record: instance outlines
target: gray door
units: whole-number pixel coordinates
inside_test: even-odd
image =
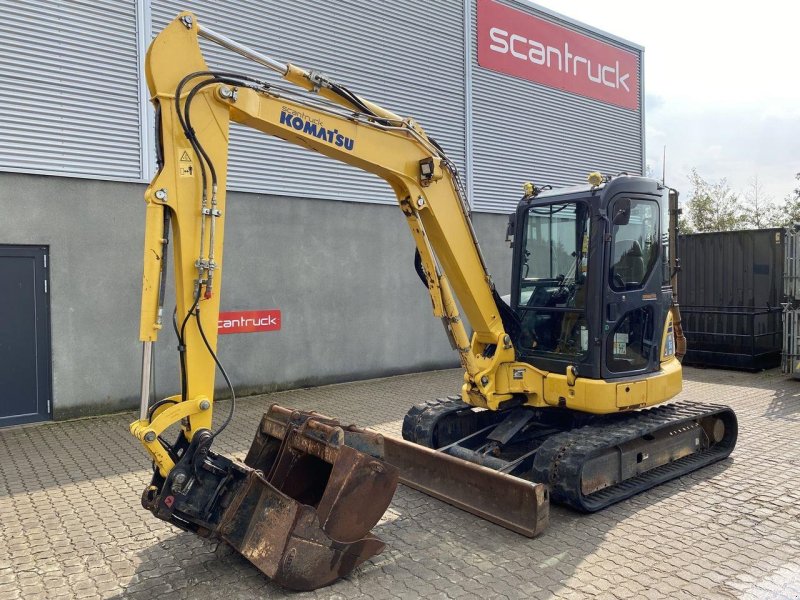
[[[10,425],[45,420],[51,418],[51,372],[50,323],[48,289],[48,251],[47,247],[27,246],[0,246],[0,352],[0,427]]]

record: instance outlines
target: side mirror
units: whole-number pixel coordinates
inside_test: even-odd
[[[613,207],[612,223],[615,225],[628,225],[630,218],[631,206],[631,202],[629,198],[622,198],[615,201]]]

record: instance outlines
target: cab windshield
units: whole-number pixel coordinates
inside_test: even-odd
[[[586,300],[586,275],[588,271],[588,255],[590,226],[588,205],[582,202],[567,202],[529,208],[527,216],[526,234],[520,278],[518,305],[523,328],[521,340],[523,347],[530,351],[560,354],[573,356],[585,354],[588,350],[589,334],[584,312]]]

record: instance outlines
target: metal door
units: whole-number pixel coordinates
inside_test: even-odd
[[[51,358],[48,283],[48,247],[26,246],[0,246],[0,352],[0,427],[16,424],[51,419]]]
[[[660,231],[666,231],[666,224],[660,225],[660,206],[657,198],[627,194],[615,196],[608,205],[611,218],[606,268],[606,315],[603,378],[622,377],[653,372],[659,368],[661,342],[666,313],[671,298],[670,291],[662,287],[664,272],[661,258]],[[666,195],[660,201],[667,202]]]

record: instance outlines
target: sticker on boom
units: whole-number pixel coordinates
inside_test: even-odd
[[[190,177],[194,175],[193,161],[190,149],[186,148],[179,149],[179,175],[182,177]]]
[[[324,127],[322,121],[318,119],[313,119],[305,114],[285,106],[283,106],[280,116],[280,123],[285,126],[317,138],[337,147],[343,147],[345,150],[352,151],[354,147],[354,140],[340,133],[338,129],[328,129]]]

